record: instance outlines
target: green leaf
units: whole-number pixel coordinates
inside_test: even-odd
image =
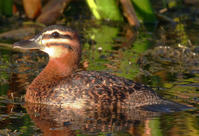
[[[136,14],[141,22],[146,23],[156,23],[157,21],[157,20],[152,7],[151,4],[150,0],[132,0],[132,2],[134,6],[134,8],[136,12]]]
[[[7,16],[12,16],[13,1],[14,0],[0,0],[0,14],[3,14]]]
[[[120,12],[119,7],[116,0],[87,0],[88,5],[90,8],[95,18],[99,20],[102,19],[109,19],[115,21],[123,21],[123,18]]]

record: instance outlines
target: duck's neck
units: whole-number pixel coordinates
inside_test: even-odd
[[[42,72],[38,75],[28,87],[26,93],[25,100],[30,102],[37,103],[43,101],[45,101],[45,99],[41,99],[40,95],[43,95],[48,93],[51,92],[51,88],[52,89],[60,83],[61,80],[65,78],[72,74],[72,73],[77,67],[77,63],[75,63],[74,59],[67,58],[63,57],[64,58],[50,58],[49,62]]]
[[[33,81],[29,87],[33,86],[37,86],[38,84],[43,85],[48,85],[57,82],[63,78],[64,78],[72,74],[73,71],[77,68],[77,64],[76,64],[68,58],[64,57],[60,58],[50,58],[48,63],[46,67],[43,70]]]
[[[64,58],[50,58],[49,62],[45,68],[45,69],[41,72],[49,74],[53,76],[60,77],[66,77],[72,73],[76,67],[75,65],[71,63],[71,61],[63,57]]]

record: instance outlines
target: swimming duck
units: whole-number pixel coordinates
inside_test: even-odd
[[[104,105],[102,106],[115,107],[113,106],[122,107],[137,107],[151,105],[155,105],[164,103],[165,101],[158,96],[155,91],[148,87],[142,84],[120,77],[115,76],[111,74],[105,72],[89,71],[77,71],[81,56],[81,45],[77,33],[71,29],[63,26],[57,25],[52,25],[43,30],[43,31],[31,39],[17,42],[13,46],[14,48],[27,49],[38,49],[48,54],[49,56],[49,61],[47,65],[43,70],[32,82],[28,87],[26,93],[25,97],[25,101],[31,103],[39,103],[43,104],[73,107],[79,108],[93,106],[95,107]]]

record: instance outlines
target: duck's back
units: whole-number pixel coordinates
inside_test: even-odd
[[[45,91],[45,98],[43,98],[41,103],[61,105],[64,106],[75,106],[79,107],[87,105],[87,107],[92,106],[119,106],[124,107],[131,106],[136,107],[146,105],[150,105],[160,103],[161,100],[152,89],[141,84],[136,83],[132,81],[106,73],[102,72],[90,71],[81,71],[73,74],[62,80],[57,82],[52,88],[53,89],[48,88],[44,89]],[[42,98],[41,94],[40,95]]]

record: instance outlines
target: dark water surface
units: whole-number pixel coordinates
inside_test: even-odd
[[[113,135],[130,136],[198,136],[199,134],[199,45],[199,28],[198,22],[180,22],[176,24],[166,23],[168,24],[161,24],[152,31],[143,26],[138,32],[134,32],[132,28],[125,24],[119,24],[107,22],[95,22],[86,20],[85,22],[70,24],[79,29],[83,45],[83,50],[81,68],[89,70],[100,70],[113,73],[119,76],[125,77],[150,86],[159,94],[164,98],[193,107],[193,109],[189,110],[171,113],[160,113],[138,109],[98,109],[88,110],[66,109],[51,106],[24,104],[24,100],[25,89],[38,74],[46,64],[48,60],[47,55],[39,51],[20,52],[6,47],[0,47],[0,135],[44,135],[48,136],[73,135],[92,135],[109,136]]]

